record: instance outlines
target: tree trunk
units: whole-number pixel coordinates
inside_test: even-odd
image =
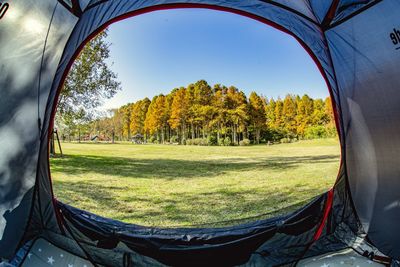
[[[235,126],[231,126],[231,130],[232,134],[231,132],[231,139],[233,140],[230,140],[234,143],[235,134],[234,127]]]
[[[219,146],[220,142],[220,126],[218,122],[217,127],[217,143]]]
[[[194,129],[193,122],[191,122],[191,139],[194,139],[195,138],[195,134]]]
[[[55,142],[54,137],[54,133],[52,130],[50,141],[50,153],[51,155],[55,155]]]

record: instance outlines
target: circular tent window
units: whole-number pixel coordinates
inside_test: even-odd
[[[87,43],[72,67],[60,95],[55,124],[56,131],[51,142],[54,151],[50,161],[55,194],[60,201],[105,217],[148,226],[221,226],[280,215],[301,207],[315,197],[331,188],[334,183],[339,166],[340,152],[329,94],[324,81],[308,54],[293,38],[254,20],[233,14],[201,9],[184,9],[153,12],[114,24]]]

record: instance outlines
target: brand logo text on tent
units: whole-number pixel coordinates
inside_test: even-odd
[[[393,28],[393,30],[390,34],[390,39],[391,39],[393,44],[396,45],[400,45],[400,30],[399,30],[395,28]],[[400,46],[399,46],[394,49],[400,49]]]

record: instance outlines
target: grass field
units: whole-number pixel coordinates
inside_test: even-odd
[[[338,141],[331,139],[325,139],[269,146],[263,145],[244,147],[214,147],[159,145],[134,145],[129,143],[113,144],[90,144],[62,143],[65,158],[51,158],[51,167],[55,196],[61,201],[103,216],[132,223],[150,226],[182,226],[240,219],[269,213],[266,217],[298,207],[311,198],[327,190],[333,185],[338,171],[340,152]]]

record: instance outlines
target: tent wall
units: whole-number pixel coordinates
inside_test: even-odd
[[[9,2],[9,8],[0,21],[0,86],[1,90],[0,105],[0,206],[0,257],[11,257],[18,245],[26,229],[32,205],[35,182],[42,182],[46,180],[37,179],[37,168],[40,145],[47,141],[40,138],[44,119],[45,107],[56,70],[69,34],[77,20],[55,1],[51,0],[36,1],[32,0],[14,0]],[[42,207],[50,214],[51,193],[47,192],[47,206]],[[49,186],[41,189],[49,190]],[[54,220],[49,217],[48,222]]]
[[[395,46],[390,34],[396,35],[396,30],[400,30],[399,1],[381,1],[363,12],[327,31],[326,35],[332,56],[340,93],[345,138],[347,170],[352,197],[360,220],[371,241],[383,252],[393,257],[400,258],[400,234],[399,230],[400,214],[400,166],[399,162],[400,148],[400,94],[399,90],[400,86],[399,66],[400,58],[400,40]]]

